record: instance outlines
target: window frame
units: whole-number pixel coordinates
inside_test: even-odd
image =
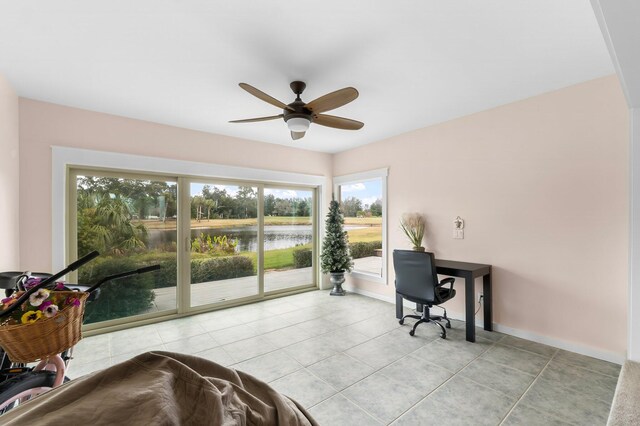
[[[75,177],[78,171],[88,174],[151,180],[156,179],[167,179],[176,182],[178,190],[178,286],[176,291],[177,309],[158,313],[143,314],[84,326],[85,331],[112,331],[185,316],[276,297],[283,293],[293,294],[313,287],[322,289],[322,281],[315,261],[313,271],[313,282],[276,293],[261,293],[254,297],[239,299],[224,303],[187,308],[183,308],[190,298],[189,286],[181,283],[187,271],[181,258],[187,255],[184,235],[186,219],[179,219],[189,207],[190,200],[189,191],[185,189],[191,181],[213,181],[217,183],[248,184],[259,188],[259,222],[262,215],[264,187],[294,187],[312,191],[314,203],[313,212],[314,252],[317,253],[321,238],[317,219],[325,207],[323,198],[326,176],[312,175],[186,161],[54,146],[52,150],[52,266],[54,270],[63,269],[75,252],[71,247],[77,237],[75,207],[71,208],[73,202],[77,203],[75,196]],[[263,262],[261,253],[259,263],[260,268]]]
[[[387,285],[388,269],[387,243],[388,239],[387,233],[388,191],[387,187],[388,183],[388,168],[382,168],[362,172],[345,175],[337,176],[333,178],[334,197],[341,203],[342,201],[341,186],[344,185],[379,179],[381,180],[382,196],[382,274],[379,276],[364,272],[354,270],[350,273],[353,278]]]

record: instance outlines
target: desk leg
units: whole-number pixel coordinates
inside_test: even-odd
[[[396,318],[400,320],[403,316],[403,296],[398,293],[396,293]]]
[[[465,304],[466,336],[466,340],[470,342],[475,342],[475,284],[473,276],[469,274],[470,275],[465,276]]]
[[[484,329],[488,331],[492,331],[492,281],[491,272],[488,274],[483,276],[483,293],[484,315]]]

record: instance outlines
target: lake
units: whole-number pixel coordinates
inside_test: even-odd
[[[282,249],[306,244],[312,242],[312,225],[273,225],[264,227],[265,240],[264,245],[264,250]],[[235,251],[257,251],[257,226],[246,226],[234,228],[200,228],[191,230],[191,240],[202,234],[209,235],[212,237],[225,235],[231,240],[236,239],[239,241]],[[177,241],[177,235],[175,230],[148,230],[149,241],[148,248],[153,249],[163,245],[173,243]],[[345,230],[362,228],[359,226],[345,226]]]

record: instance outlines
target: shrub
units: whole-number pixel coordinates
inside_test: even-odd
[[[85,318],[85,323],[90,323],[125,317],[142,313],[151,308],[155,295],[153,291],[155,278],[161,274],[160,271],[144,274],[131,276],[103,284],[100,288],[101,293],[99,299],[86,305]],[[79,282],[83,284],[91,284],[106,276],[137,269],[143,266],[130,257],[115,257],[109,258],[97,259],[87,266],[80,269],[79,276]]]
[[[294,266],[297,270],[299,268],[312,267],[312,250],[308,248],[303,248],[299,249],[295,249],[293,252]]]
[[[373,241],[371,242],[355,242],[349,244],[350,253],[353,259],[366,257],[375,256],[375,250],[382,248],[382,241]]]
[[[195,283],[220,280],[249,276],[254,275],[254,269],[252,260],[244,256],[228,256],[226,257],[218,257],[210,258],[192,259],[191,264],[191,281]]]
[[[85,323],[91,323],[141,314],[150,309],[155,298],[154,288],[175,287],[177,283],[177,262],[175,253],[149,253],[145,254],[124,257],[101,257],[79,270],[79,282],[85,285],[91,285],[106,276],[128,271],[156,264],[160,265],[161,269],[155,272],[127,277],[103,284],[100,288],[101,294],[97,301],[87,304],[85,315]],[[191,260],[191,276],[194,283],[213,281],[254,275],[254,269],[252,259],[244,256],[228,256],[224,257],[199,257]]]

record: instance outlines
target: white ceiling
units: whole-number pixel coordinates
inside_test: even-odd
[[[0,0],[0,73],[5,74],[20,96],[209,132],[327,152],[336,152],[615,72],[589,2],[584,0],[439,0],[350,1],[222,0],[114,0],[92,1],[68,0]],[[313,124],[304,139],[293,142],[283,121],[231,125],[228,120],[280,114],[280,110],[245,93],[237,84],[244,81],[289,104],[294,98],[288,82],[298,79],[306,81],[305,102],[345,86],[357,87],[361,96],[350,104],[329,113],[365,122],[362,131],[336,130]]]

